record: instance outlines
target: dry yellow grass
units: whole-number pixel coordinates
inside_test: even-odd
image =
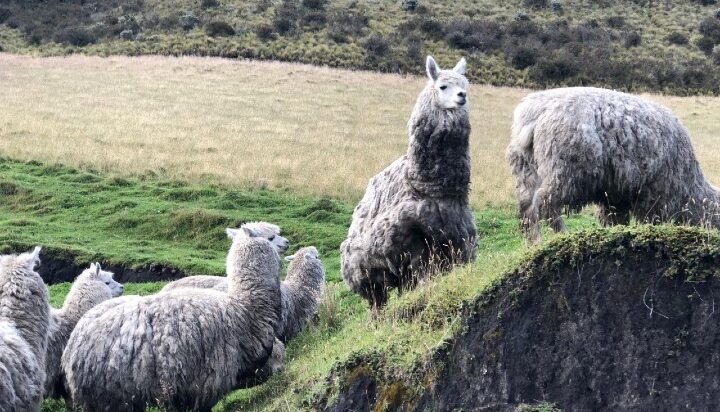
[[[128,57],[97,58],[84,56],[37,58],[0,54],[0,155],[25,160],[37,160],[97,169],[115,175],[133,175],[154,172],[169,178],[241,186],[283,187],[309,194],[356,200],[362,195],[368,179],[404,152],[407,144],[406,123],[416,97],[426,81],[422,78],[347,71],[284,63],[239,61],[206,58]],[[474,85],[471,92],[473,176],[472,201],[475,208],[512,203],[514,183],[504,159],[513,109],[528,90]],[[701,163],[710,179],[720,184],[720,162],[714,130],[720,119],[720,99],[705,97],[687,98],[648,96],[671,107],[691,131]]]

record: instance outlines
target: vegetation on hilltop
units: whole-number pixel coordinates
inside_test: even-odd
[[[116,0],[107,2],[78,0],[9,0],[0,4],[0,48],[5,51],[47,54],[85,53],[96,54],[129,54],[201,55],[294,61],[338,67],[418,74],[422,69],[421,59],[428,53],[447,58],[467,55],[471,80],[499,85],[542,87],[560,85],[600,85],[629,90],[654,90],[680,94],[720,92],[720,76],[715,68],[720,62],[720,52],[715,47],[720,41],[720,12],[715,0],[671,0],[662,2],[646,0],[512,0],[507,2],[458,0],[449,4],[420,0],[382,1],[342,0],[179,0]]]

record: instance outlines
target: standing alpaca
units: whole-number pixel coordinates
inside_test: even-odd
[[[245,229],[251,230],[255,237],[264,237],[274,245],[279,254],[284,254],[289,249],[289,240],[280,235],[281,231],[280,227],[274,224],[263,222],[248,222],[240,226]],[[227,291],[227,279],[219,276],[201,275],[195,276],[190,276],[168,283],[162,288],[161,292],[166,292],[174,289],[191,287],[212,289],[218,287]]]
[[[32,252],[15,255],[0,256],[0,411],[39,411],[45,376],[45,361],[49,320],[49,303],[47,289],[38,273],[34,269],[39,262],[40,247],[36,247]]]
[[[389,288],[398,287],[402,290],[412,286],[428,272],[431,265],[444,270],[455,263],[463,263],[474,260],[476,252],[476,228],[468,199],[471,170],[469,147],[470,126],[466,96],[469,84],[464,74],[466,64],[464,58],[451,70],[441,70],[432,57],[428,56],[426,67],[430,80],[418,98],[408,124],[409,132],[409,147],[407,153],[370,180],[365,195],[355,209],[347,238],[341,246],[341,259],[343,277],[350,289],[364,297],[375,309],[386,303]]]
[[[70,338],[62,358],[62,366],[74,405],[86,411],[143,411],[147,404],[157,404],[161,409],[207,411],[226,393],[240,386],[241,380],[266,363],[273,349],[274,335],[281,313],[277,251],[267,239],[254,237],[249,229],[244,228],[238,231],[227,230],[234,241],[227,256],[228,292],[189,288],[144,297],[116,298],[123,301],[118,305],[112,299],[92,309],[78,323]]]
[[[674,221],[720,227],[718,190],[705,179],[694,153],[688,132],[670,110],[657,104],[623,93],[603,89],[578,87],[556,89],[530,94],[515,110],[511,141],[507,150],[507,158],[517,182],[516,187],[520,213],[526,233],[532,241],[540,240],[539,219],[548,219],[555,232],[565,229],[561,214],[566,210],[578,210],[588,204],[597,203],[599,219],[603,225],[628,224],[631,216],[642,222],[661,222]]]
[[[73,329],[83,315],[98,304],[114,297],[120,296],[123,292],[123,286],[112,279],[113,273],[101,270],[100,263],[93,263],[76,278],[69,292],[61,309],[51,309],[46,362],[45,392],[44,397],[55,397],[64,395],[64,387],[61,377],[60,362],[63,351]]]

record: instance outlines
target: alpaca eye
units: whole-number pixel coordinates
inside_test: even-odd
[[[443,85],[444,86],[440,86],[440,88],[438,89],[443,90],[447,89],[447,86]]]
[[[272,241],[275,239],[275,236],[272,236],[267,240]]]

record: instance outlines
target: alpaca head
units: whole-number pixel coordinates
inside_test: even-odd
[[[267,236],[266,228],[263,230],[258,230],[251,224],[244,224],[238,229],[226,228],[226,233],[233,241],[233,243],[244,241],[248,239],[263,240],[267,240],[272,245],[275,252],[275,256],[280,270],[282,269],[283,263],[278,252],[278,248],[276,244],[270,238],[271,236]],[[229,266],[226,271],[229,275],[230,268]],[[276,227],[279,232],[279,230],[276,225],[271,225]],[[230,264],[229,260],[227,264]]]
[[[467,79],[464,75],[466,62],[463,57],[452,70],[441,70],[434,58],[428,55],[426,63],[426,71],[433,89],[437,97],[436,102],[439,107],[443,109],[457,109],[462,107],[466,107],[469,84]]]
[[[242,225],[241,227],[245,227],[250,229],[258,236],[264,237],[271,242],[277,250],[279,254],[284,254],[288,249],[290,245],[288,239],[282,236],[280,236],[281,230],[279,226],[265,222],[249,222]]]
[[[116,297],[121,296],[124,290],[124,286],[113,279],[113,273],[111,272],[102,270],[101,265],[97,262],[91,264],[89,268],[83,271],[78,277],[74,283],[79,284],[85,284],[99,290],[107,291],[111,297]]]
[[[30,271],[34,271],[36,267],[40,264],[40,260],[39,255],[41,251],[41,246],[36,246],[33,250],[17,255],[16,259],[16,263],[24,267]],[[12,257],[12,255],[7,255],[8,257]]]
[[[318,250],[314,246],[310,246],[299,249],[294,255],[288,256],[284,259],[290,261],[286,281],[294,281],[294,279],[302,279],[301,282],[308,282],[311,284],[320,284],[324,282],[325,276],[323,265],[319,258]]]

